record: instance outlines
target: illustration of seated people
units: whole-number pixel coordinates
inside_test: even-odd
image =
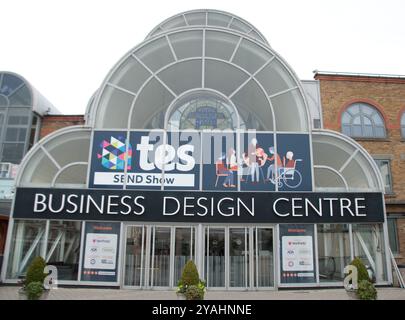
[[[248,161],[250,169],[250,182],[254,184],[260,182],[260,174],[262,177],[264,182],[264,176],[262,167],[265,165],[268,156],[264,151],[264,149],[260,147],[256,138],[252,138],[252,139],[248,147]]]
[[[273,146],[269,148],[269,152],[271,156],[267,158],[268,162],[274,162],[270,164],[267,170],[267,172],[266,181],[270,181],[271,183],[275,184],[276,178],[277,180],[277,175],[275,171],[275,163],[277,163],[278,173],[280,172],[280,168],[284,165],[283,164],[280,157],[275,151],[274,147]]]
[[[241,183],[242,182],[246,181],[245,176],[247,176],[249,175],[251,170],[249,156],[247,151],[243,152],[241,157],[239,160],[239,169],[238,174],[240,178]]]
[[[292,151],[288,151],[285,157],[283,157],[283,166],[286,171],[290,170],[295,168],[296,161],[293,158],[294,155]]]
[[[218,159],[215,164],[216,170],[216,180],[215,187],[217,187],[218,181],[220,177],[224,177],[223,187],[228,188],[236,188],[235,182],[235,174],[238,170],[238,165],[236,156],[236,152],[234,148],[229,148],[227,154],[222,154]]]

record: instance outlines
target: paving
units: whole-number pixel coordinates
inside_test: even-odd
[[[259,291],[208,291],[206,294],[206,300],[220,300],[224,299],[231,300],[350,300],[354,298],[351,296],[343,289],[300,290]],[[92,288],[58,288],[50,291],[47,299],[50,300],[176,300],[177,298],[174,291],[147,290],[102,289]],[[405,289],[395,288],[377,288],[379,300],[405,300]],[[20,299],[18,292],[19,287],[13,286],[0,286],[0,300],[15,300]]]

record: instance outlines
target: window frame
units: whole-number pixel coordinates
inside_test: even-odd
[[[353,138],[362,139],[387,139],[387,131],[383,114],[373,105],[368,103],[360,102],[355,102],[346,107],[341,116],[341,132]],[[377,115],[383,124],[377,124],[373,118]],[[355,127],[360,126],[360,134],[355,134]],[[366,131],[371,125],[371,135],[367,135]],[[377,132],[378,128],[383,130],[383,135],[379,135]],[[364,108],[371,109],[371,114],[364,112]],[[359,118],[360,123],[355,125],[354,121]],[[349,117],[349,121],[345,121],[343,120],[346,115]],[[365,123],[365,119],[372,124],[370,125]],[[353,109],[358,108],[358,111],[354,112]]]
[[[400,245],[399,237],[398,232],[398,219],[400,219],[396,216],[390,216],[390,214],[387,214],[387,226],[388,236],[389,246],[391,250],[393,255],[396,256],[400,255],[401,250]],[[395,235],[394,233],[396,245],[396,250],[393,250],[392,246],[391,245],[391,239],[390,234],[392,230],[390,230],[390,222],[388,221],[392,221],[393,223],[394,229]]]
[[[391,166],[391,159],[387,158],[381,158],[377,157],[379,158],[373,158],[380,172],[383,177],[384,187],[385,194],[391,195],[394,194],[393,185],[393,180]],[[381,168],[380,163],[387,163],[388,170],[389,184],[389,189],[387,189],[387,185],[385,183],[385,176],[383,176],[383,175],[380,168]]]
[[[400,124],[401,138],[404,139],[405,139],[405,111],[402,111],[400,119]]]

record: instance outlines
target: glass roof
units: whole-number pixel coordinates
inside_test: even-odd
[[[257,40],[267,45],[269,45],[264,36],[252,25],[248,22],[237,16],[223,11],[206,9],[199,9],[180,13],[167,19],[154,28],[148,35],[146,39],[171,30],[179,28],[187,28],[195,26],[201,26],[225,28],[240,32]]]

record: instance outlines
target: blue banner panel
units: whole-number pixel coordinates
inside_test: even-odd
[[[92,281],[113,282],[117,282],[118,270],[119,244],[120,242],[120,223],[114,222],[85,222],[85,234],[83,254],[82,264],[81,281]]]
[[[278,186],[278,191],[312,191],[312,185],[311,162],[310,151],[309,134],[277,134],[277,150],[281,165],[278,169],[278,172],[274,179]]]
[[[236,134],[233,132],[202,132],[202,144],[203,180],[202,190],[222,190],[237,191],[238,189],[239,178],[238,173],[239,173],[238,158],[236,144]]]
[[[271,178],[275,169],[274,162],[278,160],[274,157],[274,135],[271,133],[263,133],[254,132],[250,133],[244,133],[239,135],[240,169],[241,190],[258,191],[275,191],[275,185]]]

